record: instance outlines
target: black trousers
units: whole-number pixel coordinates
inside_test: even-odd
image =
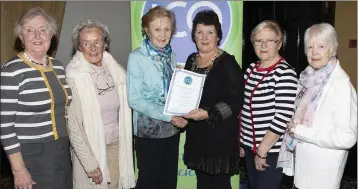
[[[282,170],[282,168],[276,168],[278,156],[278,154],[268,154],[266,161],[266,163],[271,166],[266,168],[266,170],[262,171],[258,171],[255,166],[254,161],[254,155],[251,149],[244,147],[245,151],[245,157],[250,188],[251,189],[279,189],[283,175]]]
[[[21,150],[25,165],[31,175],[32,179],[36,183],[33,188],[36,189],[73,189],[72,168],[70,152],[70,143],[68,137],[64,137],[54,141],[43,143],[21,143]]]
[[[227,175],[212,175],[196,171],[197,183],[197,189],[232,189],[230,180],[231,176]]]
[[[145,138],[135,137],[135,146],[137,161],[137,166],[139,170],[138,174],[138,178],[136,186],[136,189],[176,189],[177,185],[178,159],[179,141],[180,133],[178,133],[173,136],[166,138],[157,139],[151,138]]]

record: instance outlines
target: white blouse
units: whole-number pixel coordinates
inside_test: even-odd
[[[117,92],[117,88],[116,88],[112,78],[108,71],[106,70],[104,66],[99,67],[93,65],[95,72],[91,74],[92,80],[95,88],[97,92],[97,96],[100,104],[102,120],[104,127],[105,132],[106,144],[110,144],[116,142],[119,137],[119,130],[118,126],[119,114],[118,112],[120,107],[120,104]]]

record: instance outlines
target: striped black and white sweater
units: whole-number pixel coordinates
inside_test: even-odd
[[[277,143],[269,150],[269,153],[278,153],[282,142],[282,135],[287,128],[286,123],[292,118],[294,111],[294,105],[297,89],[297,80],[296,73],[292,67],[285,61],[281,61],[280,63],[268,68],[264,68],[254,67],[259,63],[251,63],[247,69],[244,76],[246,82],[245,86],[244,103],[240,118],[240,137],[241,145],[249,147],[253,149],[255,143],[257,148],[268,130],[269,130],[281,136]],[[271,68],[272,72],[268,72]]]
[[[22,53],[20,53],[8,61],[1,67],[1,142],[7,155],[21,151],[21,143],[41,143],[51,141],[63,137],[68,136],[66,125],[66,107],[70,104],[72,96],[71,91],[65,80],[65,72],[62,63],[52,58],[48,61],[50,62],[49,68],[44,68],[35,65],[29,62],[24,58]]]

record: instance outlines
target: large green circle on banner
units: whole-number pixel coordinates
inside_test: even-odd
[[[231,13],[231,26],[229,32],[228,30],[228,35],[222,48],[230,54],[234,55],[236,59],[240,66],[242,66],[242,28],[243,22],[242,18],[243,12],[243,1],[226,1],[229,5]],[[145,3],[145,1],[131,1],[131,32],[132,50],[140,46],[141,42],[142,42],[143,38],[141,30],[141,19]]]

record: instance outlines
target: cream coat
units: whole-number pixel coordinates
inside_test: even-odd
[[[294,182],[299,189],[339,189],[341,180],[347,159],[348,151],[357,141],[357,94],[350,81],[349,76],[344,72],[337,59],[337,64],[332,74],[323,90],[323,93],[318,103],[317,109],[315,113],[312,127],[308,127],[303,125],[298,125],[295,129],[295,137],[303,141],[296,146]]]
[[[91,68],[90,64],[85,60],[81,52],[77,52],[66,69],[66,79],[73,92],[73,97],[71,105],[68,110],[68,126],[70,139],[72,148],[71,149],[73,165],[73,180],[75,189],[91,189],[108,188],[107,181],[109,181],[109,175],[107,164],[107,157],[105,140],[105,136],[98,99],[90,76]],[[120,176],[118,179],[120,184],[119,189],[128,189],[135,187],[135,179],[133,163],[132,134],[131,111],[128,105],[126,91],[126,72],[114,59],[108,52],[104,52],[102,62],[111,75],[116,86],[120,101],[119,122],[119,168]],[[100,185],[95,185],[87,176],[88,173],[96,169],[97,167],[101,168],[104,182]]]

